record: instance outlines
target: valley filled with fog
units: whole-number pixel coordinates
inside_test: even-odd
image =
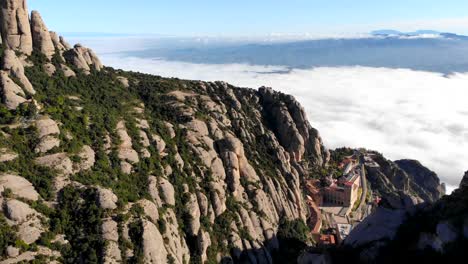
[[[468,111],[466,104],[468,93],[468,74],[462,73],[468,71],[468,41],[461,39],[422,38],[416,40],[383,39],[309,40],[296,42],[264,41],[254,43],[217,41],[213,44],[199,39],[174,40],[170,38],[146,39],[134,37],[88,38],[82,37],[75,40],[95,49],[105,65],[164,76],[211,81],[223,80],[237,86],[255,88],[267,86],[295,96],[306,109],[311,124],[320,131],[328,148],[347,146],[377,150],[392,159],[417,159],[436,172],[447,185],[449,191],[458,185],[464,172],[468,169],[465,163],[468,157]],[[444,61],[452,61],[449,65]]]

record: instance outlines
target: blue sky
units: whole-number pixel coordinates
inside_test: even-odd
[[[260,35],[274,33],[315,33],[319,34],[332,33],[360,33],[375,29],[394,28],[407,31],[422,28],[427,28],[468,34],[468,0],[386,0],[382,1],[370,0],[82,0],[78,1],[36,0],[29,0],[29,10],[39,10],[47,23],[49,28],[59,32],[98,32],[115,33],[187,35]]]

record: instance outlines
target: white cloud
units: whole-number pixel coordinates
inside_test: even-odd
[[[305,108],[312,125],[320,131],[328,147],[332,148],[344,146],[361,147],[378,150],[391,159],[400,159],[404,158],[417,159],[430,168],[438,173],[442,180],[452,186],[457,186],[464,171],[468,169],[468,114],[466,100],[468,96],[468,74],[456,74],[445,78],[442,74],[401,69],[356,67],[328,68],[323,67],[307,70],[292,70],[287,73],[274,73],[289,70],[280,66],[259,66],[235,64],[227,65],[211,65],[111,56],[102,56],[104,63],[119,68],[128,69],[170,77],[176,77],[188,79],[199,79],[208,81],[223,80],[238,86],[249,87],[271,86],[275,89],[295,96]]]

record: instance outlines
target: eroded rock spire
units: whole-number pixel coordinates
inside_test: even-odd
[[[50,59],[55,53],[55,48],[50,33],[42,19],[41,15],[36,11],[32,11],[31,16],[31,30],[33,42],[33,46],[45,55]]]
[[[20,51],[27,55],[31,54],[33,50],[33,44],[31,30],[28,15],[26,0],[2,0],[1,2],[0,23],[2,40],[7,48]]]

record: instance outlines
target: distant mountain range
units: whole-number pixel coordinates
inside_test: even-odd
[[[448,74],[456,72],[468,72],[468,37],[451,33],[444,33],[431,30],[421,30],[413,32],[403,32],[392,30],[377,30],[368,35],[354,38],[339,38],[296,40],[284,42],[239,42],[201,41],[197,39],[159,39],[147,40],[144,49],[122,52],[123,56],[129,56],[206,64],[219,64],[242,63],[256,65],[278,65],[302,69],[317,67],[363,66],[372,67],[404,68]]]
[[[436,30],[419,30],[412,32],[400,32],[402,31],[383,29],[385,30],[380,30],[372,31],[371,34],[373,36],[382,37],[386,37],[409,38],[438,38],[457,39],[468,40],[468,36],[460,35],[453,33],[434,31]]]

